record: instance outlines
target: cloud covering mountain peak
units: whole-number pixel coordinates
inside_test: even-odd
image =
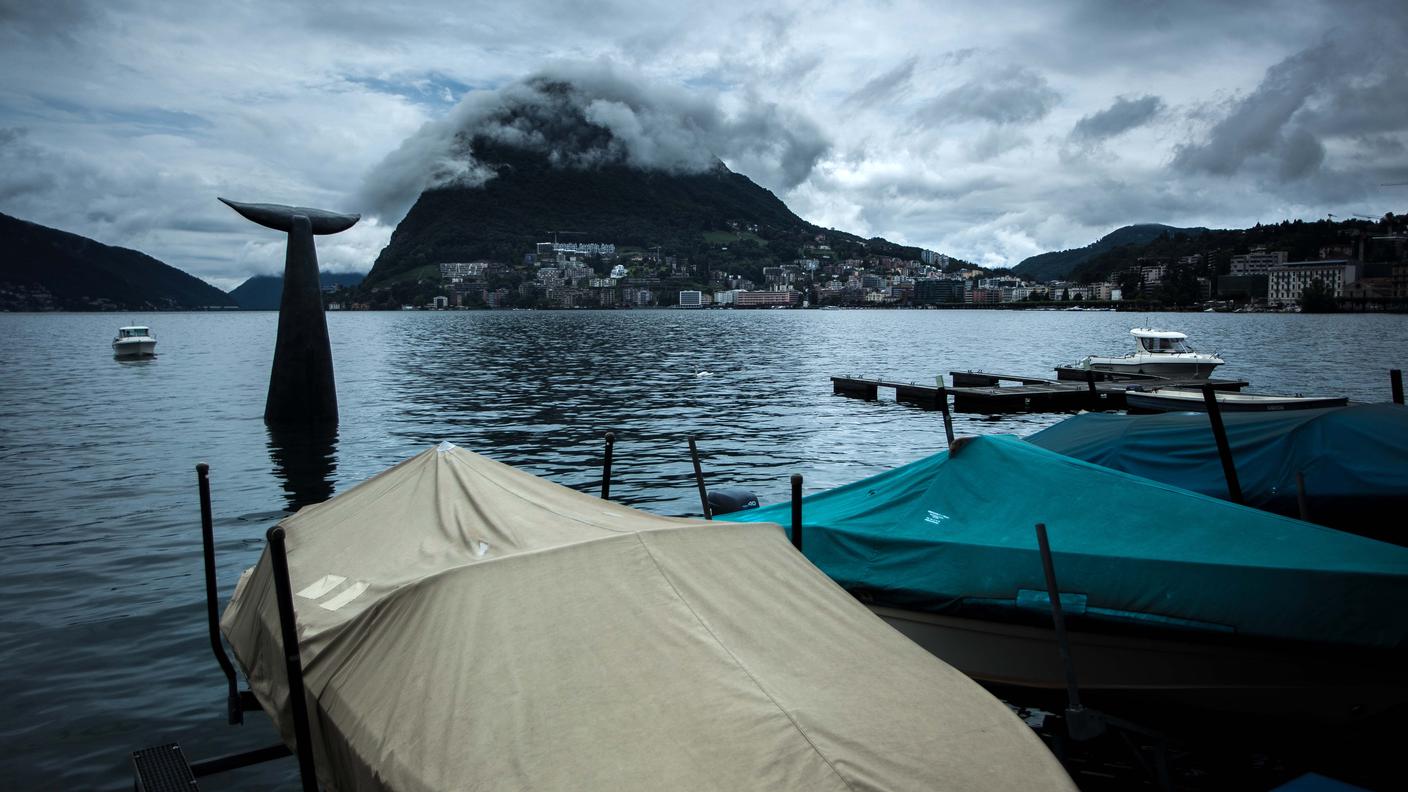
[[[772,189],[787,190],[806,180],[831,146],[817,125],[808,118],[769,102],[749,101],[730,111],[712,94],[672,85],[654,84],[636,75],[624,75],[608,61],[584,63],[560,63],[494,89],[468,93],[445,117],[425,124],[369,172],[362,189],[362,205],[385,222],[396,223],[424,189],[451,186],[475,187],[496,176],[493,166],[476,158],[476,143],[485,141],[541,153],[559,167],[588,169],[612,164],[677,173],[699,173],[715,167],[721,160]]]

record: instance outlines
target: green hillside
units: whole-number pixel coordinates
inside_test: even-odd
[[[234,302],[228,294],[182,271],[138,251],[105,245],[81,236],[0,214],[0,310],[169,310],[234,306]]]
[[[1166,234],[1180,234],[1195,236],[1208,230],[1204,228],[1179,228],[1158,224],[1139,224],[1119,228],[1091,244],[1081,248],[1044,253],[1027,258],[1012,269],[1015,275],[1042,282],[1070,278],[1082,265],[1102,254],[1122,247],[1144,245]]]

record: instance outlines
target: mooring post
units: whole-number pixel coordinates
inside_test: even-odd
[[[947,445],[951,447],[955,441],[949,402],[945,384],[943,380],[943,375],[941,374],[936,377],[937,383],[937,395],[939,406],[942,412]]]
[[[1211,383],[1204,383],[1202,390],[1212,429],[1224,472],[1231,501],[1240,505],[1244,502],[1228,440],[1214,389]]]
[[[203,462],[196,465],[199,493],[209,636],[212,650],[228,682],[227,719],[230,726],[242,723],[242,708],[239,697],[237,676],[232,664],[225,651],[220,637],[218,623],[218,591],[214,553],[213,524],[209,483],[209,465]]]
[[[601,485],[601,499],[609,501],[611,472],[613,451],[615,437],[613,432],[609,431],[605,433],[605,443],[602,478]]]
[[[1053,559],[1044,522],[1035,525],[1040,555],[1052,614],[1054,631],[1062,662],[1068,697],[1068,705],[1066,711],[1067,729],[1073,740],[1084,741],[1105,732],[1106,721],[1092,712],[1087,712],[1080,701],[1078,683],[1066,628]]]
[[[1401,405],[1405,404],[1402,372],[1400,369],[1392,369],[1390,371],[1392,402]]]
[[[802,525],[802,488],[803,478],[801,474],[792,474],[791,479],[791,542],[799,552],[803,550]]]
[[[318,792],[300,653],[286,552],[284,528],[276,525],[267,532],[269,551],[275,586],[290,703],[294,723],[295,749],[299,764],[301,785],[304,792]]]
[[[1086,380],[1092,409],[1099,406],[1099,394],[1095,382],[1095,375],[1093,370],[1086,370]]]
[[[1305,483],[1305,477],[1303,471],[1296,471],[1297,498],[1299,517],[1302,521],[1310,521],[1306,488]]]
[[[712,515],[708,499],[695,439],[691,436],[688,441],[696,481],[701,503],[702,514],[706,520],[712,520]]]

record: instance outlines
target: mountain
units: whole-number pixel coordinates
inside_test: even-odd
[[[1070,278],[1080,266],[1103,253],[1125,246],[1147,244],[1165,234],[1173,235],[1180,234],[1194,236],[1207,232],[1207,228],[1178,228],[1160,224],[1139,224],[1119,228],[1091,244],[1081,248],[1039,254],[1025,259],[1012,269],[1015,274],[1032,280],[1047,281]]]
[[[228,293],[241,309],[250,310],[279,310],[282,292],[282,276],[258,275],[250,278]],[[320,285],[325,290],[341,287],[355,287],[364,280],[365,275],[360,273],[338,273],[320,272]]]
[[[480,187],[438,187],[422,193],[378,257],[364,285],[372,287],[428,271],[426,267],[443,262],[486,260],[517,264],[541,242],[570,231],[564,241],[601,242],[647,250],[659,247],[662,255],[686,258],[701,270],[725,268],[736,273],[760,272],[763,265],[793,261],[822,235],[836,259],[872,254],[919,259],[920,249],[821,228],[799,218],[777,196],[720,163],[703,173],[676,173],[635,168],[618,161],[589,168],[557,166],[547,155],[476,138],[473,143],[474,158],[494,169],[496,176]]]
[[[234,306],[234,301],[224,292],[184,272],[138,251],[105,245],[85,237],[32,223],[0,213],[0,310],[170,310]]]

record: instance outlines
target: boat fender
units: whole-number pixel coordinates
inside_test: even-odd
[[[710,489],[706,495],[712,515],[720,515],[745,510],[759,508],[759,503],[756,494],[746,489],[739,487],[724,487]]]

